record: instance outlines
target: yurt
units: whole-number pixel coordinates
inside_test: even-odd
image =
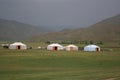
[[[78,47],[75,45],[69,45],[65,47],[65,50],[68,51],[78,51]]]
[[[20,42],[16,42],[12,44],[10,44],[9,49],[14,49],[19,50],[23,50],[27,49],[27,46],[24,44]]]
[[[65,48],[63,46],[57,43],[52,43],[54,44],[51,44],[47,46],[47,50],[53,50],[54,51],[59,50],[63,50]]]
[[[100,47],[96,45],[89,45],[84,47],[84,51],[98,51],[96,52],[100,51]]]

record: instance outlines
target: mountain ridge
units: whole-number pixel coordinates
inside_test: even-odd
[[[0,40],[4,40],[2,41],[7,40],[5,41],[14,40],[20,41],[18,40],[24,40],[30,37],[43,33],[44,30],[38,27],[33,26],[28,24],[23,23],[11,20],[0,19]]]
[[[112,17],[99,22],[89,27],[85,28],[69,29],[57,32],[54,32],[42,35],[36,36],[33,38],[31,38],[32,41],[36,41],[45,40],[43,41],[48,40],[52,41],[55,40],[67,40],[71,41],[78,40],[82,40],[89,41],[87,40],[91,41],[89,40],[96,41],[120,41],[120,15],[119,15]]]
[[[71,29],[64,29],[60,31],[51,32],[47,30],[42,27],[38,27],[23,23],[11,20],[0,19],[0,40],[3,41],[17,41],[21,40],[36,41],[54,41],[58,40],[67,41],[73,41],[77,40],[84,41],[91,41],[89,40],[96,41],[120,41],[120,15],[116,15],[118,16],[114,16],[101,21],[97,23],[92,25],[92,26],[80,28],[73,29],[69,28]]]

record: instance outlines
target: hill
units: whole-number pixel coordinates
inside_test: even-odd
[[[3,40],[1,41],[5,40],[6,41],[15,40],[19,41],[20,40],[24,40],[30,37],[40,34],[44,32],[44,29],[33,26],[26,24],[15,21],[9,20],[0,19],[0,40]]]
[[[85,40],[89,41],[87,40],[100,41],[120,41],[120,15],[119,15],[112,17],[97,23],[89,27],[85,28],[71,29],[73,30],[69,29],[58,32],[54,32],[42,35],[36,36],[30,40],[38,41],[41,40],[71,40],[69,41],[78,40]]]

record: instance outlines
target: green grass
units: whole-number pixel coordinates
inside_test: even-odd
[[[21,50],[23,51],[15,50],[8,50],[0,48],[0,80],[103,80],[110,79],[112,78],[116,80],[120,80],[120,50],[116,51],[111,51],[91,52],[85,52],[81,51],[75,52],[59,51],[55,51],[37,50]]]

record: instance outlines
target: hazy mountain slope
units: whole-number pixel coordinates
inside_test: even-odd
[[[13,40],[19,40],[17,41],[22,40],[23,40],[28,38],[39,34],[43,32],[43,31],[45,31],[40,28],[31,26],[32,25],[24,24],[19,22],[8,20],[0,19],[0,40],[8,40],[6,41]]]
[[[120,15],[117,15],[117,16],[104,20],[88,28],[89,31],[93,31],[91,32],[95,35],[92,36],[92,38],[96,38],[96,40],[112,41],[119,41],[120,39]]]
[[[43,40],[86,40],[101,41],[120,41],[120,15],[117,15],[117,16],[109,18],[98,23],[94,24],[94,25],[87,28],[83,28],[71,30],[66,30],[58,32],[49,33],[44,35],[38,36],[35,37],[30,40],[36,41]]]

